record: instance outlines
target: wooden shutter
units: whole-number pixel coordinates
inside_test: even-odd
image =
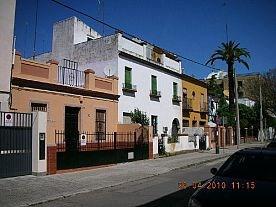
[[[178,89],[177,91],[178,86],[177,88],[177,83],[174,82],[173,85],[173,96],[177,96],[177,93]]]
[[[152,75],[151,78],[151,90],[153,91],[157,91],[157,77]]]
[[[125,83],[127,84],[131,84],[132,80],[131,82],[131,68],[125,67]]]

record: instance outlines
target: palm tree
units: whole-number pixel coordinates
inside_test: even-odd
[[[234,99],[235,95],[234,88],[234,66],[235,62],[237,62],[243,64],[249,70],[249,66],[247,62],[243,59],[241,58],[250,58],[250,54],[248,50],[245,48],[241,48],[239,47],[240,43],[236,43],[235,41],[230,41],[226,43],[221,43],[221,46],[217,47],[220,49],[214,51],[216,52],[215,53],[211,55],[210,59],[206,62],[206,65],[210,63],[212,66],[216,60],[220,60],[225,62],[228,66],[228,71],[229,91],[229,110],[230,112],[234,112]]]

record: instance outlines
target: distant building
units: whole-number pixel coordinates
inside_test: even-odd
[[[13,53],[12,49],[13,45],[14,27],[15,9],[16,4],[16,0],[1,0],[0,3],[0,43],[1,41],[0,48],[0,66],[1,64],[0,71],[0,111],[7,111],[9,108],[10,80],[11,80],[11,71],[13,59]]]
[[[255,103],[254,101],[249,98],[251,98],[248,90],[247,90],[252,84],[252,80],[258,78],[259,74],[260,73],[247,73],[245,74],[237,74],[238,92],[238,102],[247,106],[252,107]],[[223,88],[223,92],[226,97],[229,97],[228,77],[226,72],[220,71],[218,72],[213,72],[208,75],[206,79],[206,82],[214,76],[216,77],[216,81],[219,86]]]

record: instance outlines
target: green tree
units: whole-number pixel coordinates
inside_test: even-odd
[[[146,113],[143,112],[137,108],[132,112],[131,113],[130,115],[132,123],[138,123],[142,125],[143,126],[148,126],[149,124],[149,119],[146,114]]]
[[[211,55],[210,59],[206,62],[206,65],[209,64],[213,65],[215,61],[220,60],[226,62],[226,63],[228,67],[228,71],[229,91],[229,110],[230,112],[234,112],[235,107],[234,106],[234,99],[235,95],[234,88],[234,64],[237,62],[243,64],[249,70],[249,66],[247,62],[243,59],[242,60],[243,57],[248,58],[250,58],[250,54],[246,48],[240,48],[240,43],[236,43],[235,41],[230,41],[225,43],[221,43],[221,46],[217,47],[220,49],[215,50],[215,52]]]

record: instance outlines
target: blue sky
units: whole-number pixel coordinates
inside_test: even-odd
[[[190,0],[192,1],[181,0],[104,0],[104,18],[106,22],[129,33],[133,34],[170,51],[178,53],[184,56],[200,62],[205,63],[212,53],[222,41],[226,41],[225,24],[228,23],[228,32],[229,40],[235,40],[241,43],[241,46],[246,48],[251,52],[250,69],[249,71],[242,66],[235,65],[239,73],[256,72],[263,72],[276,67],[276,0]],[[88,18],[60,6],[48,0],[38,0],[38,19],[36,49],[38,53],[51,50],[52,28],[53,23],[59,20],[72,16],[76,16],[101,33],[103,29],[101,25]],[[16,47],[25,57],[31,56],[33,49],[35,17],[36,0],[17,0],[15,27],[15,34],[17,38]],[[90,15],[97,18],[102,19],[102,11],[103,0],[58,0],[63,3],[69,5]],[[202,78],[212,71],[211,69],[191,63],[183,59],[182,64],[187,74]],[[217,62],[214,67],[226,70],[226,64]],[[105,28],[105,34],[109,34],[113,32]]]

